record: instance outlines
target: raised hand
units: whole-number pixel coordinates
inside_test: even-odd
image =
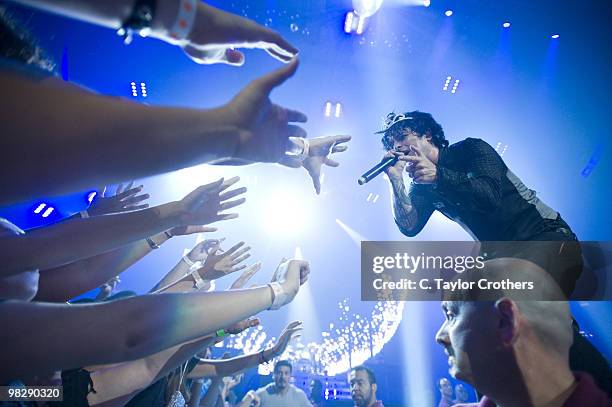
[[[297,54],[298,50],[283,38],[280,34],[253,21],[221,10],[202,2],[198,2],[195,24],[185,43],[180,44],[188,55],[197,62],[206,64],[223,63],[238,66],[244,64],[244,54],[234,48],[252,48],[263,49],[273,57],[284,62],[288,62]]]
[[[308,262],[303,260],[297,260],[293,259],[281,263],[276,270],[273,276],[271,287],[276,283],[280,286],[280,290],[273,289],[274,294],[273,303],[270,309],[277,309],[291,302],[299,290],[300,286],[304,284],[308,279],[310,271]]]
[[[174,202],[174,211],[177,216],[178,226],[203,225],[223,220],[238,218],[238,213],[222,213],[223,211],[240,205],[245,202],[245,198],[242,198],[230,201],[230,199],[246,192],[246,187],[225,191],[231,186],[239,181],[239,177],[235,177],[226,181],[223,178],[215,182],[201,186],[194,190],[180,201]]]
[[[254,274],[258,272],[261,269],[262,263],[258,262],[246,268],[237,280],[230,286],[229,290],[242,289]]]
[[[298,61],[294,60],[288,65],[252,82],[229,103],[222,114],[226,115],[223,122],[231,124],[240,131],[240,142],[232,158],[247,162],[279,162],[285,154],[289,143],[288,139],[290,136],[305,137],[307,132],[300,127],[288,123],[293,122],[306,122],[307,118],[303,113],[281,107],[272,103],[269,98],[271,91],[292,76],[298,67]]]
[[[142,191],[143,185],[137,187],[133,187],[133,181],[124,187],[120,183],[113,195],[106,195],[107,188],[103,188],[101,195],[95,199],[87,210],[90,216],[98,216],[137,210],[148,208],[149,205],[143,202],[150,198],[149,194],[145,194],[137,195]]]
[[[246,265],[239,265],[251,255],[247,252],[251,249],[249,246],[242,248],[245,242],[241,242],[224,252],[222,252],[218,246],[205,257],[204,264],[197,271],[204,280],[213,280],[241,270],[247,267]]]
[[[332,167],[337,167],[341,164],[330,158],[330,154],[342,152],[347,150],[348,146],[340,144],[351,141],[351,136],[339,135],[340,136],[317,137],[319,138],[308,139],[309,143],[309,151],[308,155],[303,161],[289,156],[284,157],[280,163],[291,167],[304,167],[312,179],[316,193],[320,195],[321,187],[320,179],[322,166],[325,165]]]
[[[302,321],[293,321],[284,329],[276,343],[271,349],[272,351],[272,358],[280,356],[283,354],[287,346],[291,340],[299,337],[302,330]]]
[[[200,242],[194,246],[191,250],[186,256],[193,262],[202,262],[206,260],[210,254],[215,252],[218,250],[222,251],[220,247],[221,242],[225,240],[225,237],[220,239],[208,239]]]

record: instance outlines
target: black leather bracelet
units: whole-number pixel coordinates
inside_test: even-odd
[[[132,42],[134,32],[135,32],[144,37],[150,29],[155,16],[157,0],[135,0],[132,10],[128,18],[122,23],[121,27],[117,30],[117,34],[122,37],[126,45]]]

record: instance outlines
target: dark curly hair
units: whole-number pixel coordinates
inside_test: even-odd
[[[437,123],[430,113],[415,111],[400,114],[392,113],[388,114],[384,125],[385,129],[379,133],[383,134],[382,141],[383,146],[387,151],[393,149],[394,141],[401,141],[406,137],[405,130],[411,130],[421,137],[429,135],[433,144],[439,148],[447,147],[449,143],[446,139],[441,125]]]

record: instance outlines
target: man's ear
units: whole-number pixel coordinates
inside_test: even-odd
[[[498,329],[499,336],[503,343],[509,345],[513,342],[518,332],[519,312],[518,305],[512,300],[506,297],[505,297],[498,300],[495,304],[495,308],[497,312],[498,324],[497,331]]]
[[[370,386],[372,386],[372,390],[375,394],[377,390],[377,384],[375,383]]]

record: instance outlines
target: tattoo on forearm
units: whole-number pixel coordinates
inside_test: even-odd
[[[417,221],[417,215],[405,187],[403,181],[393,183],[393,208],[395,220],[400,228],[409,230],[413,228]]]

